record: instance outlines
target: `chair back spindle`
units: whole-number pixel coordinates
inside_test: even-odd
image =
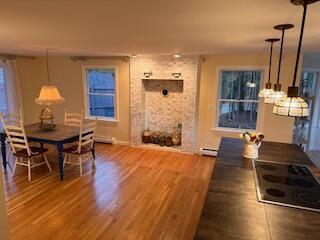
[[[80,126],[83,121],[83,116],[84,114],[82,109],[82,111],[79,115],[79,113],[70,113],[66,111],[65,112],[65,125],[77,127],[81,127]]]
[[[5,116],[1,114],[0,115],[1,122],[8,139],[9,142],[13,153],[15,154],[16,153],[20,150],[25,150],[30,157],[32,153],[31,153],[23,125],[22,114],[21,110],[19,110],[19,114],[9,114]]]
[[[95,134],[96,131],[97,119],[96,120],[87,122],[82,122],[80,126],[80,132],[79,137],[78,150],[77,148],[78,153],[81,153],[82,148],[88,148],[93,149]]]

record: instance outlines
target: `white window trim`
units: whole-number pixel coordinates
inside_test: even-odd
[[[221,100],[220,97],[220,90],[222,78],[222,71],[261,71],[261,80],[259,92],[264,86],[267,81],[265,72],[267,72],[267,66],[259,66],[255,65],[251,66],[247,66],[225,66],[227,67],[221,66],[217,67],[217,75],[218,85],[216,91],[214,92],[214,96],[217,96],[216,101],[216,112],[215,110],[216,117],[214,120],[212,129],[210,129],[214,132],[238,133],[245,132],[243,131],[253,132],[258,131],[262,131],[263,122],[263,118],[262,115],[264,115],[264,106],[263,101],[257,100],[251,100],[259,103],[258,108],[258,113],[257,120],[256,129],[240,129],[232,128],[218,127],[219,119],[219,104]]]
[[[101,121],[110,122],[116,122],[116,123],[120,122],[119,115],[119,100],[118,79],[118,67],[113,65],[112,66],[108,65],[82,65],[82,69],[83,89],[83,102],[85,117],[87,119],[96,119],[96,118]],[[97,116],[97,117],[89,115],[89,102],[88,97],[89,93],[88,92],[87,69],[113,69],[115,73],[115,117],[113,118]]]

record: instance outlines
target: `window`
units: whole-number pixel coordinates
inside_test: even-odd
[[[218,105],[218,112],[217,127],[220,128],[234,129],[255,130],[257,126],[257,122],[259,105],[258,93],[259,93],[262,76],[262,70],[222,70],[220,73],[220,81]]]
[[[114,68],[96,67],[85,67],[85,97],[86,113],[87,117],[98,117],[99,119],[112,120],[116,120],[117,116],[116,109],[116,71]]]
[[[4,113],[2,114],[7,114],[8,110],[7,101],[6,93],[5,82],[4,74],[4,70],[0,65],[0,112]]]

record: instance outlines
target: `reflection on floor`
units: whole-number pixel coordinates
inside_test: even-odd
[[[312,162],[320,169],[320,151],[307,151],[306,153]]]
[[[53,163],[54,167],[54,174],[50,174],[44,166],[33,170],[32,182],[27,182],[27,173],[25,168],[19,168],[16,177],[12,179],[10,170],[4,177],[5,187],[7,198],[11,239],[37,239],[41,240],[52,239],[181,239],[193,239],[204,201],[214,162],[213,158],[196,156],[196,155],[150,150],[118,145],[97,144],[97,171],[92,173],[89,161],[85,165],[83,178],[79,178],[79,170],[76,166],[65,170],[65,180],[61,182],[58,176],[57,165]]]

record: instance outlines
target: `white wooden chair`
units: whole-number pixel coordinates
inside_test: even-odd
[[[19,113],[14,113],[3,115],[2,115],[3,121],[4,121],[6,125],[16,126],[20,126],[20,122],[22,121],[23,122],[21,109],[20,108]],[[6,141],[6,147],[7,157],[6,155],[7,162],[11,170],[12,170],[11,164],[10,161],[12,157],[12,150],[10,144],[10,143],[7,139]],[[1,114],[3,113],[0,113]]]
[[[93,121],[91,121],[84,123],[83,121],[80,125],[80,131],[78,145],[73,146],[62,149],[65,154],[64,161],[64,166],[66,165],[65,164],[78,165],[80,168],[80,176],[82,176],[82,166],[83,162],[84,162],[91,159],[92,161],[92,169],[94,170],[96,169],[95,160],[93,153],[92,153],[94,145],[94,140],[96,128],[97,120]],[[71,159],[71,156],[78,157],[78,159],[77,160]]]
[[[30,147],[24,130],[22,118],[20,117],[20,122],[18,126],[12,125],[7,124],[2,114],[0,114],[1,121],[11,147],[12,154],[15,158],[15,161],[13,171],[13,176],[14,176],[17,165],[25,166],[28,167],[28,180],[31,181],[31,169],[41,165],[46,164],[50,172],[52,172],[50,165],[44,153],[48,151],[47,149],[39,147],[32,146]],[[44,161],[35,162],[35,157],[40,155]],[[21,111],[19,115],[21,116]]]
[[[83,120],[83,109],[81,113],[73,113],[67,112],[67,109],[65,112],[65,125],[67,125],[76,127],[80,127],[81,124]]]

